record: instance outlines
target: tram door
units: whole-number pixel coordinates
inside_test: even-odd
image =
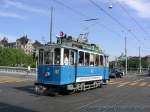
[[[62,72],[62,80],[66,82],[67,83],[73,83],[75,80],[76,75],[77,71],[76,62],[77,64],[77,51],[73,49],[70,49],[64,48],[64,52],[63,59],[64,59],[63,64],[64,65],[62,69],[63,69]]]
[[[71,72],[71,77],[73,77],[73,81],[74,83],[77,73],[77,51],[75,50],[70,50],[70,58],[69,56],[70,60],[70,68],[72,68],[73,72],[72,74]]]

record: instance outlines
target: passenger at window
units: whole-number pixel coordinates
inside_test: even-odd
[[[68,65],[69,64],[69,60],[68,59],[67,54],[64,54],[64,65]]]
[[[89,64],[87,57],[86,59],[85,57],[85,65],[88,66]]]
[[[74,65],[74,54],[71,54],[70,57],[70,64],[73,65]]]
[[[60,64],[60,57],[61,56],[57,55],[55,60],[55,64]]]
[[[83,59],[81,57],[79,60],[79,65],[83,65]]]

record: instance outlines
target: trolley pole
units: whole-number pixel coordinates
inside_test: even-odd
[[[127,59],[127,37],[125,35],[125,73],[127,76],[127,70],[128,66]]]
[[[52,42],[52,35],[53,23],[53,7],[51,7],[51,16],[50,29],[50,45]]]
[[[141,47],[139,45],[139,72],[141,75]]]

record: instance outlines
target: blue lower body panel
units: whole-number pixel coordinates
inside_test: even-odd
[[[88,66],[80,66],[76,67],[76,66],[56,65],[39,65],[38,68],[38,78],[37,82],[39,83],[55,85],[65,85],[74,83],[79,82],[98,80],[108,80],[109,78],[108,71],[109,69],[105,67],[101,67],[97,66],[98,67]],[[78,81],[79,80],[81,81]]]

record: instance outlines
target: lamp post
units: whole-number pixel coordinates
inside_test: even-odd
[[[141,75],[141,47],[139,45],[139,71]]]
[[[127,75],[128,62],[127,59],[127,38],[125,34],[125,74]]]
[[[127,51],[127,37],[125,32],[125,38],[124,36],[125,44],[125,73],[127,76],[128,70],[128,64]],[[130,28],[127,32],[131,32]],[[124,32],[123,30],[122,32]]]
[[[53,7],[51,7],[51,16],[50,29],[50,45],[52,42],[52,35],[53,23]]]

